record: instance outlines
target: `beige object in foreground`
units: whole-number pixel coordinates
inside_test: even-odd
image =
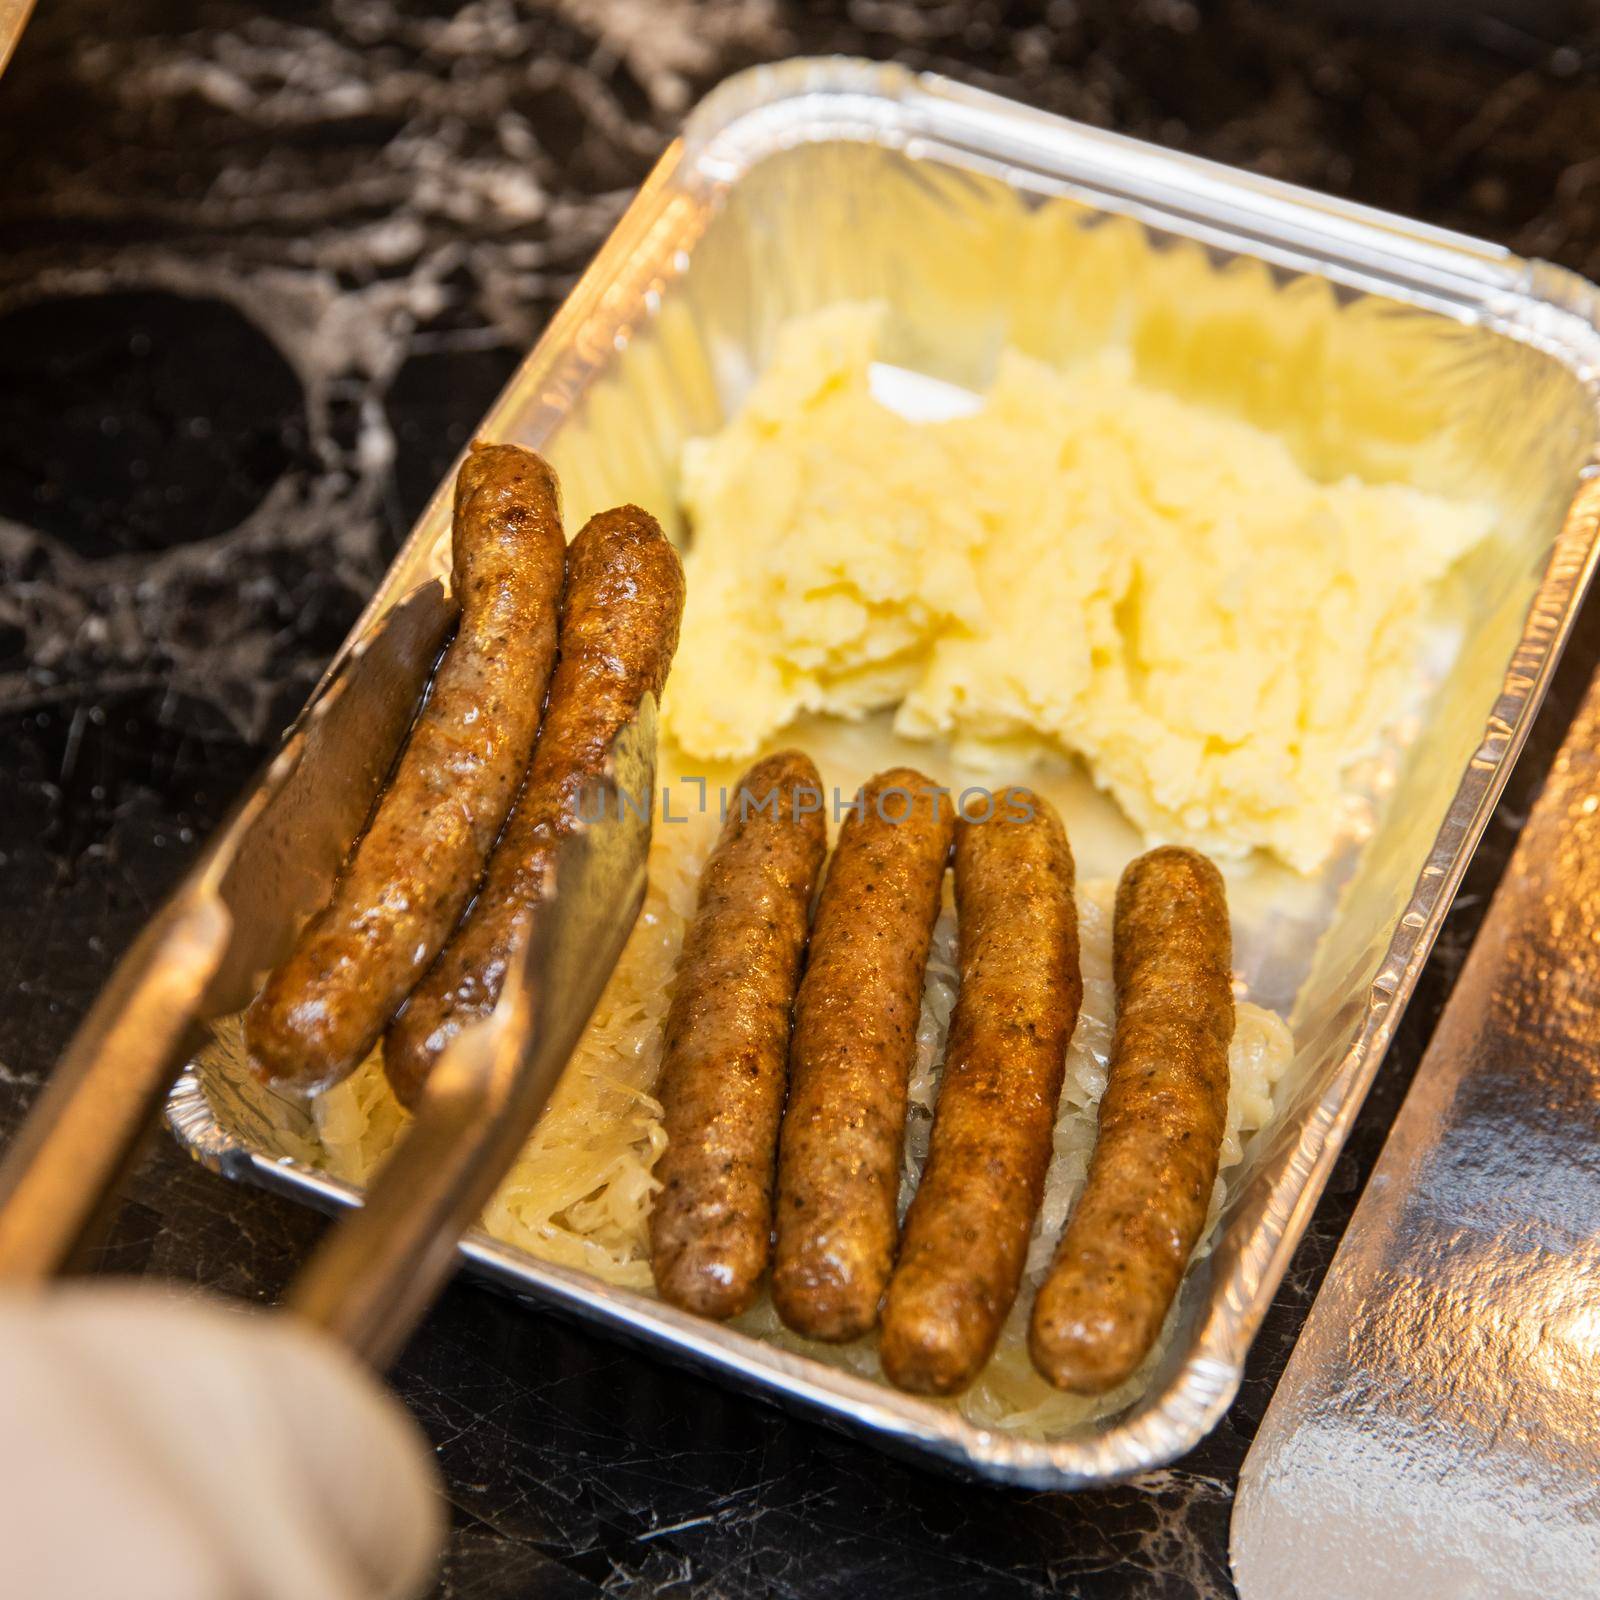
[[[5,1447],[13,1467],[0,1500],[0,1540],[7,1593],[18,1597],[115,1596],[119,1600],[408,1600],[426,1590],[446,1528],[439,1480],[428,1441],[405,1409],[343,1351],[286,1316],[231,1308],[157,1289],[99,1285],[0,1297],[0,1391],[6,1406]]]
[[[1089,1175],[1031,1315],[1030,1348],[1036,1366],[1055,1386],[1086,1395],[1108,1392],[1127,1380],[1152,1349],[1205,1224],[1218,1167],[1229,1099],[1229,1046],[1235,1027],[1229,919],[1223,882],[1214,865],[1193,851],[1166,846],[1132,862],[1118,886],[1113,937],[1117,1016],[1107,1085],[1100,1103],[1098,1132]]]
[[[1542,1600],[1593,1595],[1600,1580],[1600,1310],[1600,1160],[1600,680],[1596,680],[1565,739],[1245,1462],[1232,1520],[1231,1559],[1242,1600]]]

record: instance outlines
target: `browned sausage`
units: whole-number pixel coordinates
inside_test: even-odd
[[[565,558],[557,479],[542,458],[517,446],[475,444],[456,477],[452,542],[452,579],[461,618],[392,776],[326,907],[309,922],[290,958],[272,974],[245,1017],[246,1041],[257,1071],[269,1081],[310,1094],[338,1080],[359,1064],[455,926],[528,769],[553,660]]]
[[[1114,921],[1114,973],[1118,1008],[1108,1081],[1099,1109],[1099,1133],[1085,1185],[1033,1310],[1029,1348],[1038,1371],[1060,1388],[1083,1394],[1102,1394],[1131,1377],[1154,1343],[1205,1223],[1218,1166],[1229,1093],[1229,1046],[1234,1026],[1229,919],[1223,880],[1211,861],[1191,850],[1167,846],[1144,855],[1127,868],[1118,889]]]
[[[385,1036],[385,1070],[400,1101],[413,1105],[436,1058],[466,1026],[493,1011],[510,964],[524,946],[532,913],[558,840],[575,827],[583,787],[601,769],[617,732],[633,718],[645,693],[661,694],[675,649],[684,600],[684,581],[679,558],[650,514],[626,505],[591,518],[569,546],[567,587],[561,610],[559,652],[544,719],[528,779],[492,855],[482,889],[474,905]]]
[[[651,1217],[652,1269],[661,1296],[686,1309],[714,1317],[736,1316],[752,1301],[770,1253],[775,1151],[785,1092],[792,1012],[806,943],[811,902],[827,844],[820,781],[814,764],[798,751],[785,751],[762,760],[741,779],[716,848],[702,875],[698,905],[682,951],[666,1025],[660,1093],[668,1143],[654,1173],[661,1184]]]
[[[797,996],[789,1104],[781,1133],[773,1302],[784,1322],[804,1336],[837,1342],[857,1337],[872,1328],[893,1262],[897,1231],[897,1197],[910,1069],[914,1061],[925,969],[954,827],[953,806],[930,780],[912,769],[894,769],[871,780],[842,827],[818,907],[806,973]]]
[[[922,1393],[951,1394],[967,1387],[988,1359],[1017,1292],[1049,1165],[1066,1053],[1082,1000],[1073,858],[1059,817],[1043,798],[1013,790],[991,809],[991,820],[957,825],[954,864],[959,926],[960,980],[927,1162],[903,1229],[899,1260],[884,1303],[880,1354],[885,1373],[898,1387]]]

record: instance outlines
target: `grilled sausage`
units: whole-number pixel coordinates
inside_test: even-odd
[[[748,1308],[769,1258],[776,1144],[784,1100],[792,1011],[805,949],[811,902],[827,844],[820,780],[813,762],[795,750],[767,757],[746,774],[701,881],[698,906],[683,947],[666,1025],[660,1090],[668,1144],[654,1172],[661,1185],[651,1217],[652,1270],[662,1297],[686,1309],[722,1319]]]
[[[1078,1393],[1103,1394],[1131,1376],[1154,1343],[1205,1222],[1219,1161],[1229,1092],[1228,1050],[1234,1026],[1230,929],[1223,880],[1212,862],[1190,850],[1167,846],[1148,853],[1129,866],[1119,886],[1114,914],[1114,971],[1118,1008],[1108,1081],[1100,1106],[1098,1137],[1084,1188],[1033,1310],[1029,1344],[1036,1368],[1054,1385]]]
[[[889,1381],[914,1393],[951,1394],[967,1387],[989,1358],[1018,1288],[1050,1160],[1065,1057],[1082,1001],[1073,859],[1059,816],[1042,798],[1013,791],[988,821],[957,824],[954,865],[959,924],[960,982],[926,1165],[902,1233],[900,1256],[884,1302],[880,1357]]]
[[[456,925],[528,769],[554,655],[566,551],[556,477],[541,457],[515,446],[474,444],[456,479],[452,541],[452,584],[460,606],[459,624],[388,784],[326,907],[308,923],[289,959],[272,974],[245,1017],[246,1042],[257,1072],[275,1084],[310,1093],[339,1080],[361,1061]]]
[[[559,651],[540,736],[522,793],[490,858],[487,876],[475,903],[389,1030],[384,1045],[385,1070],[401,1103],[413,1105],[436,1059],[465,1027],[493,1011],[510,965],[525,946],[533,906],[539,897],[556,845],[575,826],[583,786],[602,769],[611,742],[634,716],[645,693],[661,694],[675,649],[684,600],[684,580],[678,556],[651,515],[632,505],[591,517],[568,550],[568,580],[561,611]]]
[[[914,769],[894,769],[869,782],[841,830],[818,907],[807,969],[797,998],[789,1102],[781,1134],[773,1301],[784,1322],[804,1336],[831,1341],[851,1340],[872,1328],[893,1262],[897,1231],[897,1196],[910,1068],[914,1060],[925,969],[954,827],[953,809],[942,791]]]

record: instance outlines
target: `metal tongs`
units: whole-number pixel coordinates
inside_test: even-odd
[[[455,606],[435,580],[398,602],[339,658],[257,785],[126,955],[74,1037],[0,1167],[0,1282],[39,1282],[71,1269],[94,1238],[136,1160],[179,1071],[204,1043],[210,1023],[245,1006],[261,974],[285,957],[303,920],[324,901],[393,764],[455,617]],[[595,1006],[643,902],[655,773],[656,707],[650,696],[613,742],[603,774],[581,799],[578,826],[559,846],[518,982],[509,982],[493,1015],[458,1039],[439,1061],[405,1137],[376,1177],[363,1207],[334,1226],[290,1289],[285,1304],[378,1367],[389,1363],[450,1275],[457,1243],[476,1220],[533,1127]]]

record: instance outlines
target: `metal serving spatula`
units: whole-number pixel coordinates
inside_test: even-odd
[[[1600,1595],[1600,676],[1595,679],[1562,747],[1246,1461],[1232,1523],[1232,1564],[1242,1600],[1491,1600]]]
[[[278,756],[120,964],[75,1036],[0,1166],[0,1283],[39,1282],[69,1269],[93,1236],[141,1149],[180,1067],[198,1051],[210,1022],[244,1007],[260,974],[283,959],[304,919],[323,902],[390,769],[456,614],[440,583],[431,581],[388,610],[346,653],[288,734]],[[603,774],[579,802],[581,822],[556,853],[519,983],[509,983],[497,1011],[442,1056],[408,1134],[375,1182],[368,1206],[337,1225],[290,1294],[290,1306],[380,1365],[395,1352],[448,1276],[457,1240],[473,1223],[527,1136],[596,1003],[643,901],[655,772],[656,706],[649,696],[613,742]]]
[[[0,72],[3,72],[20,38],[33,9],[33,0],[0,0]]]
[[[363,826],[415,711],[456,612],[440,584],[432,581],[402,600],[353,645],[297,720],[264,775],[206,847],[201,859],[136,940],[78,1029],[0,1166],[0,1281],[43,1280],[72,1266],[136,1158],[181,1064],[198,1049],[209,1020],[240,1009],[251,997],[255,979],[287,954],[299,924],[327,898],[350,843]]]

